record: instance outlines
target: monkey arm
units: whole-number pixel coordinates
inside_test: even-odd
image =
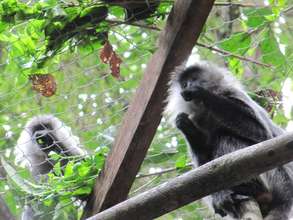
[[[268,139],[267,132],[263,125],[258,119],[251,107],[242,101],[237,99],[215,94],[201,87],[197,87],[197,88],[185,90],[181,93],[183,97],[186,101],[202,101],[206,107],[206,109],[212,113],[217,121],[226,129],[231,131],[235,134],[253,141],[257,143],[262,141]]]
[[[180,113],[176,118],[176,126],[183,134],[189,145],[191,149],[193,154],[196,155],[199,165],[206,163],[208,161],[211,154],[211,150],[207,145],[207,139],[205,134],[193,124],[193,122],[189,119],[187,114],[185,113]]]
[[[25,163],[30,169],[34,177],[36,177],[40,174],[46,174],[51,171],[54,164],[54,161],[49,157],[49,153],[52,151],[63,156],[61,160],[62,165],[68,161],[64,158],[67,156],[82,156],[87,153],[80,147],[79,139],[72,135],[70,128],[66,126],[62,121],[52,115],[40,115],[34,117],[28,121],[24,129],[21,133],[19,139],[18,137],[17,144],[15,149],[16,155],[16,161],[20,162],[24,161]]]

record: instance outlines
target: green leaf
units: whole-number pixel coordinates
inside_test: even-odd
[[[280,7],[284,7],[288,1],[289,0],[269,0],[270,5],[273,6]]]
[[[63,175],[62,174],[61,164],[59,160],[54,166],[53,168],[55,175],[59,176]]]
[[[237,33],[232,35],[230,38],[226,39],[219,43],[219,46],[226,51],[233,53],[242,55],[246,53],[246,52],[250,47],[251,43],[251,39],[250,35],[244,32],[240,32],[242,33]]]
[[[33,195],[37,195],[41,193],[43,190],[45,188],[40,185],[36,185],[19,176],[16,170],[9,164],[6,161],[2,156],[1,158],[1,162],[9,178],[23,191],[29,194]]]
[[[288,120],[282,111],[277,111],[276,110],[277,114],[276,113],[273,119],[274,121],[275,122],[280,125],[286,126],[288,122]]]
[[[231,70],[234,74],[235,75],[239,77],[244,73],[244,68],[242,63],[239,59],[232,57],[228,57],[228,62],[229,70]]]
[[[57,152],[51,151],[50,151],[48,155],[49,157],[50,158],[56,161],[60,159],[61,159],[61,155],[56,153]]]
[[[270,30],[268,30],[264,33],[263,38],[263,39],[260,44],[260,48],[262,53],[262,61],[268,64],[274,65],[274,66],[278,68],[285,64],[286,60],[286,59],[283,54],[280,50],[279,45],[276,39],[274,33]]]
[[[187,162],[187,158],[186,154],[184,155],[179,155],[181,156],[177,159],[175,164],[176,168],[182,168],[186,166]]]
[[[1,22],[0,20],[0,33],[4,31],[8,28],[8,24],[4,22]]]
[[[94,160],[95,166],[97,169],[101,169],[103,165],[105,160],[105,156],[101,154],[97,154],[94,156]]]
[[[87,166],[83,164],[82,164],[77,168],[78,174],[78,175],[82,177],[86,176],[90,172],[91,168],[90,166]]]
[[[88,187],[81,187],[74,191],[72,193],[73,196],[86,195],[90,194],[92,190],[92,187],[90,186],[86,186]]]
[[[244,15],[247,17],[247,20],[244,20],[245,24],[249,27],[254,28],[256,28],[265,24],[266,22],[271,21],[271,18],[268,18],[273,15],[275,15],[274,14],[270,8],[256,8],[258,9],[253,8],[249,8],[243,10]]]
[[[125,12],[123,8],[121,7],[113,6],[115,7],[110,7],[109,9],[109,13],[110,15],[115,17],[117,19],[122,19],[120,20],[124,19],[125,15]]]
[[[73,171],[74,162],[73,161],[69,161],[66,166],[64,172],[64,177],[68,177],[72,176],[74,172]]]
[[[69,8],[65,8],[64,11],[66,12],[68,21],[72,21],[74,19],[80,14],[81,10],[81,8],[79,7],[67,7]]]

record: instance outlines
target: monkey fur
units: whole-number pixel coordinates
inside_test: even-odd
[[[63,156],[81,156],[86,154],[84,150],[82,149],[78,138],[71,133],[71,129],[65,125],[62,121],[52,115],[40,115],[42,116],[37,116],[28,121],[17,142],[17,145],[15,149],[16,153],[16,162],[22,162],[31,169],[32,174],[36,176],[42,174],[46,174],[51,171],[52,167],[54,166],[54,162],[49,158],[49,153],[52,151]]]
[[[273,123],[264,109],[251,99],[247,94],[240,83],[226,70],[210,63],[201,61],[192,66],[185,68],[181,66],[176,69],[170,83],[169,94],[165,111],[170,120],[182,133],[189,147],[190,153],[195,166],[199,166],[223,155],[272,138],[284,133],[284,130]],[[252,179],[244,180],[242,184],[233,188],[217,192],[204,199],[212,209],[216,213],[223,217],[226,216],[231,219],[239,219],[239,209],[241,202],[246,201],[252,198],[257,201],[265,220],[285,220],[289,219],[293,199],[292,162],[264,173]]]
[[[50,158],[50,152],[54,152],[63,157],[60,161],[62,167],[65,166],[69,159],[65,157],[76,156],[85,156],[86,153],[79,143],[79,139],[71,133],[71,129],[56,117],[52,115],[41,115],[34,117],[28,121],[20,135],[15,148],[16,162],[28,167],[36,181],[40,181],[41,178],[46,176],[53,168],[56,161]],[[34,220],[39,219],[38,215],[31,204],[26,204],[22,213],[21,220]]]

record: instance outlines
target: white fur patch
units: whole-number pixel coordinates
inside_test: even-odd
[[[65,152],[69,152],[73,155],[85,155],[86,153],[81,147],[79,142],[79,138],[73,135],[70,128],[65,125],[62,121],[52,115],[43,115],[34,117],[26,124],[24,129],[21,133],[16,145],[15,150],[16,159],[16,163],[20,164],[20,165],[29,167],[31,170],[33,166],[39,165],[45,161],[47,157],[45,153],[41,151],[33,136],[33,128],[37,125],[41,125],[50,124],[53,129],[51,132],[57,138],[58,142],[62,144],[66,149],[61,149]]]
[[[228,70],[219,67],[206,61],[199,61],[194,64],[194,66],[199,66],[205,72],[201,75],[204,82],[202,84],[203,87],[216,93],[220,93],[224,90],[242,90],[241,84],[230,74]],[[190,114],[194,113],[196,106],[190,102],[186,102],[182,97],[180,93],[181,93],[181,89],[180,85],[178,81],[178,75],[184,71],[186,65],[181,65],[174,69],[176,70],[171,74],[171,80],[169,84],[167,103],[164,113],[167,117],[170,123],[174,126],[174,124],[176,117],[179,113],[185,113]]]

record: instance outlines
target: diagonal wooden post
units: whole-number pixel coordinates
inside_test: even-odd
[[[136,175],[142,163],[156,131],[161,119],[161,114],[163,110],[167,91],[167,86],[169,79],[169,73],[173,71],[175,67],[184,62],[188,57],[200,34],[215,0],[176,0],[168,18],[166,25],[159,38],[159,47],[150,60],[145,71],[144,76],[126,114],[112,149],[108,156],[103,170],[97,179],[93,193],[89,199],[85,210],[84,217],[89,217],[126,199]]]

